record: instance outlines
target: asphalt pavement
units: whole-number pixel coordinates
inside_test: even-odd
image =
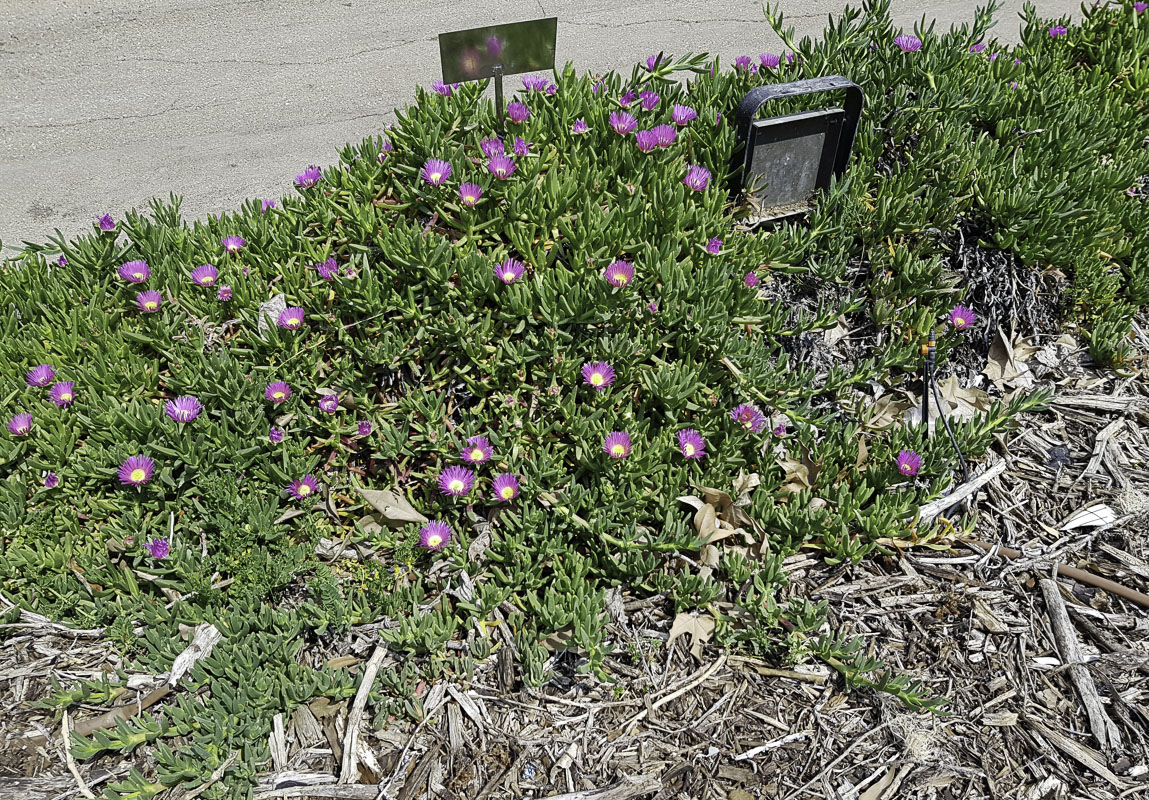
[[[571,61],[578,71],[630,70],[634,62],[656,53],[709,52],[731,64],[735,56],[782,49],[757,0],[556,2],[353,0],[0,0],[0,137],[0,237],[7,253],[23,240],[43,241],[57,228],[70,235],[85,231],[105,211],[116,217],[156,196],[183,195],[185,216],[200,217],[230,209],[249,197],[276,198],[291,191],[292,178],[309,164],[332,164],[339,146],[379,132],[412,97],[415,85],[428,85],[439,76],[438,32],[547,16],[558,16],[558,62]],[[937,21],[939,31],[972,20],[977,2],[916,3],[894,0],[894,21],[908,31],[923,17]],[[780,4],[798,36],[820,36],[829,15],[842,11],[842,0],[793,0]],[[990,35],[1007,42],[1017,41],[1022,0],[1007,0]],[[1038,0],[1038,12],[1044,17],[1081,16],[1076,0]]]

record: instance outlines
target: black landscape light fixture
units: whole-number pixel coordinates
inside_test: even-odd
[[[549,69],[554,70],[557,32],[557,16],[527,21],[482,27],[439,34],[439,47],[443,81],[448,84],[493,78],[495,82],[495,99],[499,130],[503,131],[503,76]]]
[[[828,76],[753,88],[741,101],[736,112],[736,134],[746,147],[736,158],[742,168],[742,191],[747,192],[756,208],[751,224],[787,218],[809,212],[814,191],[829,187],[831,176],[843,174],[848,164],[864,100],[862,88],[843,76]],[[763,119],[755,119],[763,105],[770,101],[830,91],[845,91],[844,108],[832,107]]]

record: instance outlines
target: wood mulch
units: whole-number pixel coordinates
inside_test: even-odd
[[[524,688],[507,625],[494,628],[499,646],[468,685],[431,685],[423,697],[426,719],[373,728],[355,701],[311,703],[277,719],[271,739],[272,762],[254,797],[394,798],[563,798],[567,800],[777,799],[1018,798],[1029,800],[1149,798],[1149,610],[1119,594],[1058,574],[1058,567],[1073,567],[1149,593],[1149,382],[1091,370],[1079,350],[1029,359],[1037,382],[1058,385],[1054,404],[999,439],[978,471],[1004,458],[1008,469],[979,492],[977,536],[990,550],[955,540],[893,548],[856,566],[828,566],[813,549],[787,558],[788,595],[829,602],[828,632],[863,637],[870,653],[949,701],[942,714],[911,711],[896,698],[866,690],[845,691],[840,675],[811,658],[794,665],[726,653],[710,642],[691,651],[690,635],[669,640],[674,613],[665,600],[612,595],[608,670],[616,680],[607,684],[577,672],[579,654],[558,650],[550,660],[556,679],[541,689]],[[49,675],[64,683],[121,666],[113,648],[100,638],[29,616],[7,629],[0,658],[0,742],[42,735],[33,751],[0,750],[0,799],[70,798],[124,777],[133,765],[148,775],[148,748],[78,764],[73,776],[62,745],[60,719],[27,704],[50,694]],[[370,629],[354,630],[343,642],[307,658],[358,657],[364,670],[387,670],[397,663]],[[160,685],[155,676],[135,677],[141,701]],[[1149,352],[1149,327],[1142,318],[1135,329],[1139,352]],[[78,730],[107,709],[74,709]],[[196,794],[179,788],[161,796],[187,800]]]

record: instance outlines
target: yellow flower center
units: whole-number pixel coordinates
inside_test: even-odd
[[[433,182],[434,181],[438,181],[441,177],[442,172],[433,172],[430,176]]]
[[[297,317],[290,317],[287,321],[289,325],[298,325],[301,320]]]
[[[626,285],[628,279],[626,275],[622,273],[616,273],[614,277],[616,282],[620,285]]]
[[[466,203],[473,204],[478,201],[476,196],[472,194],[469,194],[464,197]]]
[[[965,319],[959,316],[954,318],[954,322],[955,326],[959,327],[963,327],[965,324]]]
[[[695,453],[695,449],[694,445],[688,443],[684,445],[684,454],[687,456],[691,456]]]
[[[145,308],[151,310],[157,308],[157,303],[154,301],[145,301]]]
[[[511,486],[507,486],[500,489],[500,494],[503,499],[509,499],[513,498],[514,494],[514,490]]]
[[[591,384],[597,386],[604,384],[604,376],[600,373],[593,373],[591,377]]]
[[[428,537],[427,542],[429,546],[433,547],[437,547],[441,544],[443,540],[440,535],[435,534]]]
[[[620,444],[616,444],[612,446],[611,451],[612,454],[622,456],[625,452],[625,448]]]
[[[310,486],[306,484],[302,484],[297,488],[297,493],[302,496],[305,496],[309,494],[311,490]]]
[[[72,401],[72,394],[69,392],[65,392],[60,395],[60,399],[64,401]]]
[[[202,279],[202,283],[205,285],[210,285],[214,282],[214,278],[210,276],[207,276]]]
[[[133,482],[142,482],[146,476],[146,471],[140,468],[137,468],[132,471],[130,475],[130,480]]]
[[[459,479],[456,479],[449,482],[449,488],[453,491],[461,491],[464,489],[464,485],[463,481]]]
[[[144,278],[144,274],[141,272],[135,272],[134,274],[133,272],[133,277],[137,278],[142,280]]]
[[[276,399],[283,399],[285,395],[284,396],[284,392],[280,391],[277,391],[273,393],[273,397]]]
[[[476,448],[471,451],[471,456],[472,460],[476,461],[480,461],[484,460],[485,456],[483,450]]]
[[[508,271],[503,274],[503,279],[508,282],[512,282],[515,278],[515,273]]]

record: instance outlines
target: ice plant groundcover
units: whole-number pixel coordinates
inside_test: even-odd
[[[916,526],[914,510],[954,485],[959,473],[952,443],[906,423],[922,341],[936,329],[939,363],[983,355],[1010,302],[980,290],[954,257],[958,229],[1028,273],[1064,275],[1057,312],[1088,335],[1094,359],[1125,368],[1135,359],[1125,338],[1133,312],[1149,300],[1146,97],[1149,84],[1147,19],[1129,2],[1088,11],[1080,26],[1028,16],[1019,47],[987,38],[992,9],[956,32],[893,29],[885,2],[841,15],[820,41],[798,41],[767,11],[786,48],[725,64],[705,56],[655,55],[628,74],[578,75],[569,68],[517,91],[502,138],[481,83],[422,92],[385,133],[344,149],[334,167],[301,166],[292,193],[204,221],[183,221],[176,198],[121,215],[94,208],[92,234],[28,247],[0,268],[0,413],[0,577],[7,600],[80,629],[102,626],[125,666],[102,681],[64,681],[42,703],[55,710],[115,704],[129,673],[169,671],[190,626],[211,621],[225,637],[165,702],[121,724],[73,739],[77,759],[149,747],[154,768],[107,785],[107,797],[149,797],[174,784],[201,785],[231,752],[240,756],[205,797],[244,796],[268,764],[271,718],[306,700],[353,696],[357,674],[299,657],[306,644],[372,622],[405,666],[378,676],[367,710],[378,725],[392,715],[422,717],[421,682],[465,678],[495,647],[482,624],[500,614],[512,626],[522,682],[547,683],[554,650],[566,648],[576,668],[606,679],[605,592],[617,588],[712,617],[717,645],[787,662],[820,657],[841,672],[848,687],[879,687],[915,707],[937,703],[937,692],[888,673],[855,642],[823,633],[824,609],[788,591],[781,560],[806,545],[833,561],[856,562],[893,544],[954,534],[953,525]],[[762,232],[738,226],[749,210],[731,202],[734,105],[751,86],[831,73],[850,75],[868,94],[853,163],[808,218]],[[1044,401],[1042,392],[987,395],[986,407],[954,419],[954,436],[974,463],[1015,415]],[[822,345],[843,330],[866,344],[831,359]]]

